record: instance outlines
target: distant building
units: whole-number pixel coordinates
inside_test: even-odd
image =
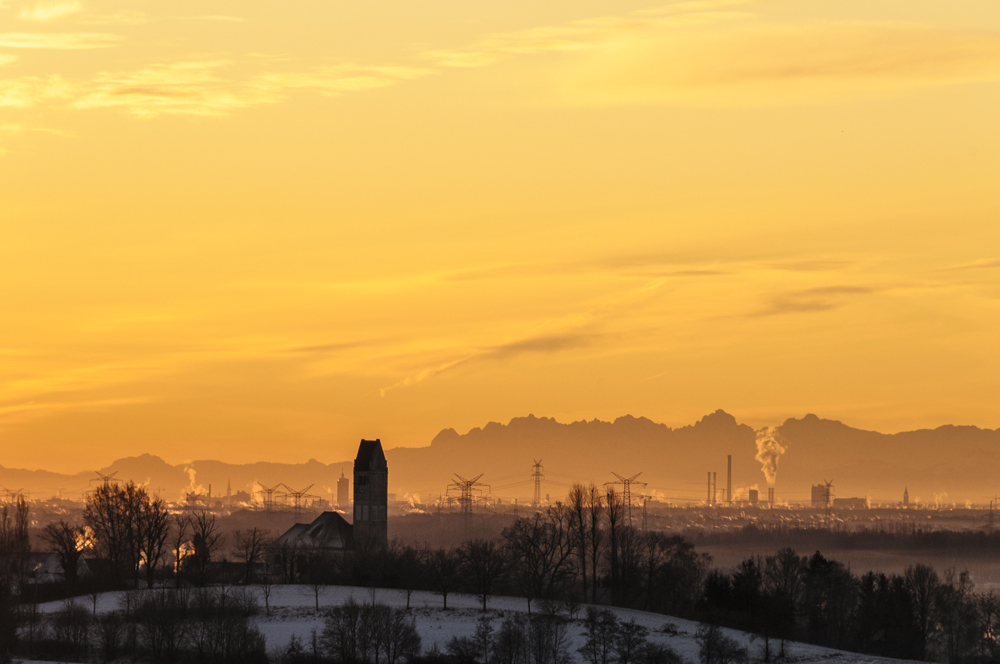
[[[904,491],[902,504],[904,507],[908,507],[909,503],[908,488],[904,488]]]
[[[869,503],[867,498],[853,497],[849,498],[835,498],[833,501],[833,507],[837,508],[856,509],[869,509]]]
[[[344,473],[342,469],[342,475],[337,481],[337,502],[339,507],[346,510],[349,505],[350,500],[349,489],[349,479],[344,476]]]
[[[748,498],[751,505],[756,505],[758,502],[758,489],[749,489],[748,494]]]
[[[355,542],[369,540],[377,543],[386,544],[388,540],[387,531],[388,487],[388,466],[380,440],[361,440],[354,466],[354,493],[353,526]]]
[[[825,508],[829,506],[829,499],[828,488],[824,483],[819,485],[813,485],[811,488],[811,506],[817,508]]]

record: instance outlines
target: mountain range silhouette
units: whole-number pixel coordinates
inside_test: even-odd
[[[635,490],[676,504],[706,500],[706,472],[716,471],[720,500],[726,484],[726,455],[733,455],[733,493],[758,484],[763,490],[764,480],[756,454],[755,431],[721,409],[690,425],[673,429],[643,417],[623,416],[611,422],[596,420],[567,423],[532,415],[514,418],[506,425],[494,422],[461,434],[450,428],[439,432],[427,447],[392,447],[392,441],[383,440],[390,469],[390,490],[400,499],[436,500],[457,473],[469,479],[478,475],[504,501],[529,498],[534,490],[529,477],[534,461],[540,459],[544,469],[543,491],[553,501],[562,499],[573,481],[602,483],[614,480],[613,472],[627,477],[639,473],[648,486]],[[985,503],[995,490],[991,469],[1000,458],[1000,430],[948,425],[932,429],[889,434],[863,430],[811,414],[787,420],[776,429],[787,445],[777,467],[776,500],[806,503],[810,485],[832,480],[835,496],[867,496],[878,502],[899,502],[906,487],[913,502]],[[268,486],[284,483],[297,491],[313,483],[312,494],[331,499],[342,470],[350,478],[353,460],[325,464],[313,459],[297,464],[262,462],[241,465],[206,459],[174,466],[149,453],[117,460],[99,471],[143,484],[171,501],[191,490],[211,490],[214,496],[224,495],[229,482],[233,491],[253,491],[258,482]],[[36,497],[55,495],[61,488],[65,497],[79,498],[95,476],[90,470],[73,475],[0,467],[0,484],[11,489],[22,488]]]

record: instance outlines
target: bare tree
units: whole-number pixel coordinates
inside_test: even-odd
[[[265,548],[271,537],[269,532],[255,526],[255,527],[239,530],[234,533],[234,552],[237,558],[245,564],[245,574],[244,583],[249,584],[252,579],[254,567],[265,553]]]
[[[470,581],[475,594],[482,603],[482,610],[487,611],[487,599],[496,592],[498,584],[506,574],[509,567],[509,562],[505,552],[495,540],[473,539],[465,542],[458,550],[458,555],[463,570]]]
[[[85,532],[82,527],[69,524],[61,519],[57,522],[48,524],[42,531],[41,538],[50,545],[55,553],[59,556],[64,578],[71,591],[75,588],[78,576],[78,570],[79,562],[83,554],[81,547],[81,541]]]
[[[19,588],[24,584],[27,571],[27,560],[30,549],[30,542],[28,530],[30,523],[30,511],[24,495],[18,494],[0,507],[0,584],[6,584],[6,589]]]
[[[539,598],[553,599],[566,583],[571,580],[574,572],[571,562],[573,547],[558,509],[550,510],[548,520],[540,513],[518,519],[503,531],[502,536],[510,550],[513,575],[528,601],[528,609],[530,614],[532,600]]]
[[[190,517],[186,514],[176,514],[173,518],[174,527],[173,530],[172,547],[174,555],[174,568],[175,586],[179,588],[182,569],[184,562],[182,555],[182,551],[187,531],[190,526]]]
[[[389,567],[390,582],[391,586],[400,588],[405,591],[407,603],[406,608],[409,609],[412,594],[424,582],[426,575],[424,560],[419,550],[409,545],[399,546],[394,542],[387,548],[393,557],[392,563]]]
[[[924,564],[917,564],[906,569],[904,576],[906,585],[912,604],[917,627],[922,659],[927,656],[928,640],[934,628],[933,604],[940,584],[939,577],[932,567]]]
[[[606,507],[605,512],[608,525],[609,540],[608,544],[609,564],[609,573],[611,589],[612,603],[618,603],[620,568],[619,554],[622,523],[625,515],[625,507],[622,497],[613,486],[609,486],[606,493],[605,500]]]
[[[592,483],[587,487],[586,503],[588,524],[591,572],[592,585],[591,590],[592,594],[591,599],[592,603],[597,603],[598,573],[601,552],[603,547],[603,531],[602,527],[604,507],[603,498],[597,486]]]
[[[153,588],[154,574],[162,561],[166,550],[166,546],[170,533],[170,517],[165,501],[159,498],[147,499],[142,503],[140,514],[139,543],[145,566],[148,588]]]
[[[580,564],[581,578],[584,602],[587,596],[587,577],[588,573],[587,564],[588,540],[587,489],[581,484],[577,483],[573,485],[569,493],[567,502],[570,516],[570,527]]]
[[[272,576],[272,566],[269,558],[265,554],[262,573],[257,580],[257,585],[260,589],[265,602],[266,617],[270,617],[270,598],[272,594],[274,584]]]
[[[447,610],[447,596],[454,591],[459,581],[459,560],[454,550],[446,549],[438,549],[426,552],[426,567],[433,592],[442,596],[443,600],[443,608]]]
[[[212,554],[224,545],[224,536],[219,532],[215,515],[204,511],[192,515],[191,524],[193,533],[192,540],[194,548],[194,561],[199,571],[199,582],[203,585],[206,579],[206,569],[211,560]]]
[[[114,579],[121,582],[127,574],[132,576],[133,586],[138,585],[139,575],[144,556],[143,545],[146,538],[146,522],[144,518],[149,502],[149,496],[145,489],[132,482],[122,485],[107,483],[100,486],[88,497],[84,512],[85,523],[93,530],[99,549],[109,562]]]

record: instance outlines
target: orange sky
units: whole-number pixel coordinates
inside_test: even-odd
[[[998,428],[1000,296],[1000,5],[992,0],[689,1],[460,2],[222,1],[5,0],[0,12],[0,466],[80,470],[147,450],[174,462],[198,458],[336,461],[352,456],[358,438],[380,436],[387,445],[424,445],[444,426],[460,430],[529,413],[569,420],[631,413],[680,426],[720,407],[755,426],[810,412],[886,432],[955,422]]]

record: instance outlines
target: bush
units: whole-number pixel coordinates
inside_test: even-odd
[[[359,605],[352,599],[342,606],[333,608],[328,612],[320,641],[324,651],[337,661],[361,664],[376,662],[380,664],[395,664],[401,660],[409,661],[419,654],[421,641],[413,620],[404,609],[395,609],[383,604],[373,604]]]
[[[735,640],[723,634],[720,628],[715,625],[702,625],[696,633],[696,640],[699,645],[699,654],[702,664],[740,664],[748,661],[748,654],[746,648],[741,647]]]

